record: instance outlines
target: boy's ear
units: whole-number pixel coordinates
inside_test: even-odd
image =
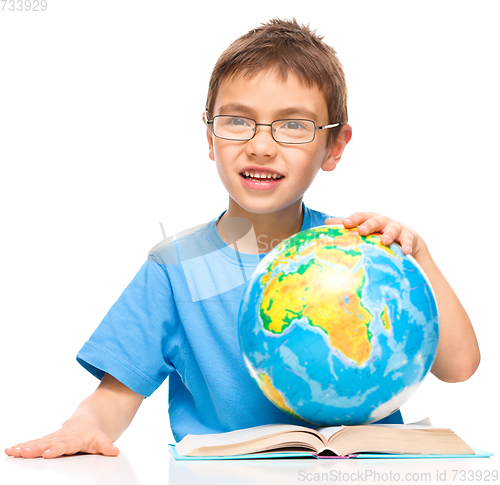
[[[206,111],[202,113],[202,119],[203,121],[206,125],[206,134],[209,147],[209,158],[214,161],[215,161],[214,155],[213,144],[212,128],[211,125],[207,124]]]
[[[346,146],[349,142],[352,137],[352,127],[346,123],[344,126],[343,124],[335,142],[331,146],[327,157],[320,168],[325,171],[331,171],[335,169],[341,157]]]

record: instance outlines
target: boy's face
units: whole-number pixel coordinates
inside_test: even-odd
[[[248,141],[236,141],[217,138],[212,133],[211,125],[207,125],[207,134],[210,158],[215,161],[220,178],[231,198],[245,211],[257,214],[266,214],[283,210],[296,202],[300,203],[303,195],[313,181],[320,168],[327,171],[334,169],[350,136],[350,128],[347,124],[332,147],[327,144],[328,130],[317,130],[313,141],[309,143],[291,145],[278,143],[272,138],[270,126],[258,126],[254,138]],[[317,127],[337,121],[328,119],[327,104],[323,93],[316,86],[308,87],[302,84],[296,76],[289,74],[287,81],[283,82],[271,71],[265,71],[249,79],[240,74],[228,80],[223,81],[219,88],[214,108],[214,115],[234,115],[250,118],[259,123],[271,123],[276,120],[285,119],[306,119],[314,121]],[[279,180],[272,179],[273,183],[252,182],[242,177],[245,171],[251,175],[273,173],[284,176]]]

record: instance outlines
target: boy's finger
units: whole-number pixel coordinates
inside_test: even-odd
[[[398,223],[394,222],[388,225],[384,230],[383,234],[381,237],[381,242],[386,245],[388,245],[397,239],[400,235],[402,231],[401,227]]]
[[[9,456],[16,457],[20,457],[21,455],[21,448],[14,447],[10,447],[6,449],[5,448],[5,453]]]
[[[40,444],[41,445],[36,445],[32,447],[26,447],[22,449],[21,456],[24,458],[37,458],[41,456],[44,450],[48,445],[44,446]]]
[[[88,445],[80,450],[87,453],[96,454],[101,454],[107,456],[117,456],[120,452],[118,448],[114,445],[107,435],[101,432],[96,435]]]
[[[65,455],[72,455],[81,451],[83,451],[80,440],[76,441],[72,440],[62,439],[47,445],[44,450],[40,455],[44,458],[56,458]]]
[[[103,442],[99,444],[98,449],[99,452],[106,456],[117,456],[120,452],[118,448],[110,442],[104,442],[103,440]]]
[[[412,253],[413,251],[413,237],[410,233],[401,238],[401,240],[400,244],[402,248],[403,253],[407,255]]]
[[[343,220],[344,225],[347,227],[354,227],[359,225],[370,219],[375,217],[379,215],[378,214],[371,212],[356,212],[351,215]]]
[[[339,218],[327,218],[325,221],[325,225],[342,225],[343,221],[343,219]]]
[[[62,445],[54,445],[44,451],[41,455],[44,459],[51,459],[59,457],[64,455],[65,454],[71,454],[66,450],[66,446]]]
[[[18,444],[14,446],[7,448],[5,451],[6,454],[17,458],[21,457],[28,458],[32,458],[40,456],[41,451],[39,450],[44,447],[44,443],[36,440]]]
[[[375,233],[385,233],[387,227],[389,227],[387,217],[371,213],[374,215],[358,225],[358,230],[359,234],[364,236]]]
[[[76,453],[79,451],[72,451],[72,452],[68,449],[67,445],[61,444],[54,444],[49,448],[44,451],[41,455],[44,459],[50,459],[57,458],[64,455],[71,455]]]

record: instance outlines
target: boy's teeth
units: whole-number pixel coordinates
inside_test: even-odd
[[[275,174],[271,174],[259,173],[246,171],[244,172],[245,176],[255,178],[261,178],[274,179],[281,178],[280,176],[274,173]]]

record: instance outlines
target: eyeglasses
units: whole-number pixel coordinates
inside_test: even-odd
[[[247,141],[252,139],[256,134],[257,130],[257,126],[267,126],[271,127],[271,133],[274,140],[279,143],[288,144],[300,144],[312,142],[315,138],[316,130],[332,128],[342,125],[340,123],[318,126],[311,120],[297,119],[287,119],[275,120],[271,124],[257,123],[255,120],[245,117],[229,115],[215,115],[212,120],[208,120],[208,115],[206,111],[206,124],[213,124],[213,133],[216,137],[228,140],[241,141]]]

